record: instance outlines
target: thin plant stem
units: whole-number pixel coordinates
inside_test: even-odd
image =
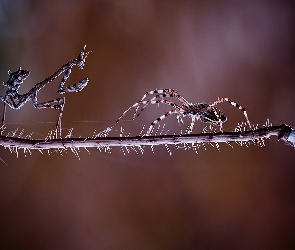
[[[84,138],[71,138],[49,139],[40,140],[20,138],[0,136],[0,145],[6,147],[10,148],[34,150],[62,149],[81,148],[92,148],[115,147],[138,147],[145,146],[168,145],[190,144],[207,143],[226,143],[235,142],[240,143],[249,142],[249,143],[261,140],[266,139],[272,136],[276,136],[278,140],[282,140],[293,147],[295,147],[295,129],[285,124],[282,124],[278,126],[268,126],[256,129],[236,132],[221,132],[193,134],[177,135],[140,136],[130,137],[106,137]]]

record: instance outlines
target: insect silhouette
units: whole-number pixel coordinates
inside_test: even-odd
[[[123,116],[130,110],[136,108],[134,115],[132,120],[139,116],[142,111],[150,104],[160,104],[160,103],[172,106],[174,108],[158,118],[152,122],[148,130],[147,135],[149,135],[152,131],[154,126],[159,122],[164,119],[169,115],[176,114],[177,116],[178,123],[183,123],[182,117],[187,116],[191,117],[191,123],[186,133],[191,133],[193,129],[195,121],[199,120],[205,123],[209,123],[220,127],[220,131],[223,132],[223,124],[227,119],[225,113],[216,107],[216,105],[223,102],[227,102],[242,111],[245,117],[247,123],[252,130],[252,127],[247,115],[245,108],[229,99],[230,98],[222,98],[210,104],[204,103],[189,103],[185,98],[178,94],[178,92],[173,89],[160,89],[147,92],[145,94],[140,101],[134,104],[125,111],[123,113],[116,122],[118,123]],[[164,99],[162,99],[168,97],[175,98],[181,102],[180,105],[174,102]],[[146,97],[153,94],[158,94],[149,100],[145,100]],[[138,111],[140,105],[144,105],[139,112]]]
[[[72,67],[77,66],[81,71],[85,65],[85,61],[90,51],[85,53],[86,45],[85,45],[79,54],[77,58],[71,60],[50,76],[44,80],[38,83],[30,90],[24,94],[19,94],[18,90],[22,84],[30,74],[30,72],[26,70],[21,69],[21,67],[15,72],[8,71],[9,77],[8,81],[2,83],[8,88],[4,96],[0,96],[0,100],[4,102],[4,107],[3,112],[1,129],[3,129],[5,121],[6,109],[6,104],[13,109],[19,109],[27,102],[32,99],[34,107],[39,109],[44,108],[53,108],[59,110],[59,116],[56,125],[56,137],[61,137],[61,123],[65,102],[65,97],[61,97],[53,100],[39,103],[37,98],[38,92],[48,84],[54,80],[64,72],[64,75],[58,87],[57,92],[60,94],[64,94],[70,92],[78,92],[82,90],[88,83],[88,78],[85,78],[74,84],[68,87],[64,87],[64,85],[71,73]]]

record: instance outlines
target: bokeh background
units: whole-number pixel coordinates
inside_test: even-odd
[[[68,85],[88,76],[91,81],[82,92],[67,94],[63,120],[63,136],[72,127],[74,136],[86,137],[113,125],[122,112],[141,98],[146,91],[164,88],[174,88],[190,102],[211,102],[220,97],[228,97],[246,107],[251,123],[263,125],[268,118],[275,125],[283,123],[295,127],[295,50],[295,7],[292,1],[281,0],[217,1],[95,0],[44,0],[40,1],[18,0],[0,0],[0,81],[8,80],[7,70],[15,71],[19,66],[32,73],[19,92],[24,93],[78,54],[85,43],[91,51],[83,71],[75,70],[69,79]],[[95,149],[79,151],[80,160],[73,153],[19,152],[18,156],[7,149],[0,148],[0,225],[0,244],[3,249],[295,249],[295,150],[274,138],[263,147],[253,146],[247,147],[220,145],[220,151],[210,146],[202,147],[197,152],[171,147],[172,157],[164,147],[145,148],[143,156],[133,151],[125,155],[121,149],[114,148],[111,153],[102,153]],[[33,132],[33,138],[45,138],[54,125],[58,115],[56,110],[36,110],[30,102],[18,111],[8,108],[5,133],[18,129],[25,136]],[[126,135],[135,135],[170,107],[156,106],[146,109],[136,121],[130,122],[131,112],[112,130],[112,135],[119,135],[121,127]],[[229,131],[245,119],[240,111],[225,103],[218,106],[229,116],[224,130]],[[56,80],[40,92],[39,101],[48,101],[58,97]],[[171,133],[185,129],[190,119],[185,119],[186,125],[180,128],[174,116],[162,122]],[[204,124],[197,122],[194,131],[203,130]],[[7,90],[1,85],[0,96]]]

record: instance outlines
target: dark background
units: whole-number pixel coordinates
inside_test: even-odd
[[[83,72],[75,69],[69,80],[68,85],[87,76],[91,81],[81,93],[67,94],[63,120],[63,136],[67,135],[67,129],[74,128],[73,135],[77,137],[91,136],[114,124],[123,111],[142,98],[146,91],[165,88],[174,88],[190,102],[213,102],[219,97],[228,97],[246,107],[251,123],[263,125],[269,119],[275,125],[285,123],[294,127],[295,92],[294,69],[295,8],[291,1],[229,1],[157,1],[153,0],[99,1],[55,1],[51,0],[33,1],[1,1],[0,2],[0,81],[8,80],[7,70],[16,71],[19,66],[32,72],[19,91],[24,93],[78,54],[85,43],[92,52],[87,59]],[[171,145],[172,157],[163,146],[144,149],[144,155],[138,155],[133,151],[126,155],[119,149],[114,148],[111,153],[100,153],[97,149],[81,150],[78,158],[72,153],[23,152],[11,153],[9,149],[0,149],[0,195],[0,244],[3,249],[289,249],[295,248],[295,149],[274,138],[266,141],[264,147],[254,146],[220,145],[220,152],[209,145],[200,148],[197,155],[193,150],[177,149]],[[8,108],[5,133],[18,129],[18,135],[23,130],[23,137],[33,132],[33,138],[45,138],[54,125],[58,115],[56,110],[36,110],[30,101],[20,111]],[[124,134],[136,135],[143,128],[170,108],[156,105],[146,109],[136,121],[130,122],[131,112],[111,131],[112,135],[119,135],[120,128],[124,128]],[[245,121],[242,112],[225,103],[218,106],[228,115],[228,122],[224,124],[225,131],[232,131],[237,123]],[[56,80],[39,93],[39,101],[48,101],[58,97]],[[190,119],[185,119],[186,126],[180,127],[173,115],[162,122],[171,133],[185,129]],[[204,124],[197,121],[194,132],[203,130]],[[0,95],[4,96],[6,88],[1,86]]]

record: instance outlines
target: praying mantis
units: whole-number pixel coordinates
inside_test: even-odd
[[[56,137],[61,137],[61,123],[65,102],[65,97],[61,97],[50,101],[42,102],[38,102],[37,96],[39,91],[59,76],[64,73],[64,75],[58,87],[57,91],[59,94],[63,94],[71,92],[78,92],[84,89],[89,82],[89,78],[84,78],[78,82],[68,87],[64,87],[64,85],[71,73],[72,67],[77,66],[81,71],[84,67],[86,58],[91,51],[85,52],[86,48],[86,44],[79,54],[77,58],[71,60],[50,76],[44,80],[38,83],[31,89],[25,94],[21,94],[18,92],[21,85],[27,78],[31,73],[27,70],[23,70],[20,66],[16,72],[8,71],[9,79],[2,84],[7,87],[6,92],[4,96],[0,96],[0,100],[4,102],[3,117],[2,115],[1,129],[3,129],[5,122],[6,109],[6,105],[13,109],[20,109],[26,103],[30,100],[32,100],[34,107],[39,109],[46,108],[53,108],[59,110],[59,115],[58,119],[56,123]]]

